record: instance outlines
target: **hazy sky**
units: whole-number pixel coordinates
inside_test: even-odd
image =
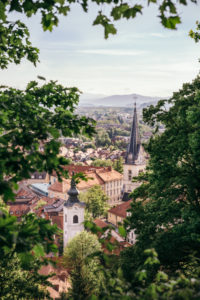
[[[91,6],[88,14],[83,13],[78,6],[74,6],[67,17],[62,17],[58,27],[54,29],[52,33],[42,31],[39,16],[34,17],[25,21],[30,28],[33,45],[40,47],[40,62],[36,68],[24,60],[19,66],[10,65],[8,69],[0,72],[0,83],[23,88],[29,80],[36,79],[37,75],[41,75],[49,79],[57,80],[67,86],[77,86],[82,92],[108,95],[137,93],[150,96],[169,96],[181,87],[182,83],[190,81],[198,74],[200,67],[198,60],[200,56],[200,43],[196,44],[188,35],[189,29],[195,29],[195,21],[199,19],[200,11],[200,6],[191,4],[186,7],[181,6],[179,9],[183,23],[179,26],[177,31],[164,29],[160,23],[156,6],[152,4],[149,8],[145,9],[143,15],[139,15],[133,20],[116,22],[118,34],[114,36],[110,36],[108,40],[104,40],[103,29],[99,26],[91,26],[98,10],[95,6]]]

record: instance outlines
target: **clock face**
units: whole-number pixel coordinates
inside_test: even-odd
[[[74,209],[77,210],[79,208],[76,206],[74,206]]]

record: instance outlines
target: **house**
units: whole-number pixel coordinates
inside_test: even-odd
[[[49,181],[49,174],[46,172],[35,172],[31,174],[31,178],[26,180],[27,184],[38,183],[48,183]]]
[[[132,200],[130,200],[128,201],[111,208],[112,209],[108,210],[108,222],[117,227],[119,223],[123,224],[125,219],[125,218],[131,213],[127,211],[130,209]],[[135,244],[136,240],[136,236],[134,230],[130,230],[128,233],[127,237],[127,241],[131,244]]]
[[[98,234],[99,238],[101,238],[105,239],[105,243],[102,244],[103,251],[106,253],[114,253],[118,255],[119,255],[121,251],[125,248],[131,246],[129,245],[131,244],[124,240],[124,239],[114,228],[110,230],[105,228],[111,224],[109,224],[104,221],[100,219],[95,219],[94,222],[98,227],[105,230],[105,232],[99,232]],[[106,248],[106,244],[108,243],[112,243],[115,247],[111,252]],[[108,235],[110,235],[110,236],[107,240]]]
[[[72,172],[77,173],[83,173],[87,176],[87,181],[81,180],[77,185],[77,187],[80,192],[84,192],[95,185],[100,185],[108,197],[109,198],[108,203],[111,206],[121,202],[122,178],[122,174],[121,174],[110,167],[98,167],[83,165],[85,166],[73,165],[69,165],[64,167],[68,171],[70,176],[72,176]],[[48,188],[48,197],[59,197],[66,200],[67,194],[68,189],[69,191],[70,185],[70,180],[63,179],[62,183],[58,181],[54,172],[50,179],[52,183]]]

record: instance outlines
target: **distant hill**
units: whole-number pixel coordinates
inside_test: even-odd
[[[103,106],[124,107],[132,107],[135,101],[137,102],[138,107],[144,107],[151,104],[155,104],[163,97],[150,97],[137,94],[119,95],[106,96],[102,97],[101,95],[94,95],[90,94],[90,97],[86,97],[88,96],[83,94],[81,97],[80,101],[80,105],[83,106]]]
[[[94,94],[84,93],[80,95],[80,99],[79,104],[82,106],[96,106],[96,104],[92,103],[95,101],[101,98],[105,97],[105,95],[101,94]]]

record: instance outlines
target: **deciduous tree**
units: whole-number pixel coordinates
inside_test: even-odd
[[[133,201],[131,211],[131,215],[128,219],[127,225],[134,229],[137,236],[137,241],[134,247],[127,250],[127,260],[124,267],[125,274],[133,274],[144,258],[143,255],[145,249],[151,247],[156,249],[162,268],[171,272],[176,272],[176,270],[188,270],[192,256],[199,258],[200,240],[200,129],[200,77],[197,77],[192,83],[184,84],[182,89],[178,92],[174,93],[172,98],[168,100],[161,100],[155,107],[151,106],[143,111],[144,119],[149,125],[163,124],[166,130],[162,133],[156,132],[146,147],[150,157],[147,172],[139,177],[143,184],[132,193]],[[165,104],[169,104],[170,108],[166,109]]]
[[[101,250],[101,245],[98,240],[97,236],[89,232],[83,231],[70,241],[69,242],[64,251],[64,255],[63,260],[65,266],[70,269],[70,275],[72,286],[71,290],[69,292],[70,299],[86,299],[93,295],[98,295],[103,278],[100,268],[100,262],[97,256],[93,255]]]
[[[107,196],[99,185],[96,185],[92,187],[87,191],[83,193],[81,193],[79,197],[81,201],[85,202],[86,204],[86,208],[89,213],[91,213],[93,218],[96,218],[100,216],[105,216],[109,207],[108,208],[107,200],[108,202],[108,198]]]

